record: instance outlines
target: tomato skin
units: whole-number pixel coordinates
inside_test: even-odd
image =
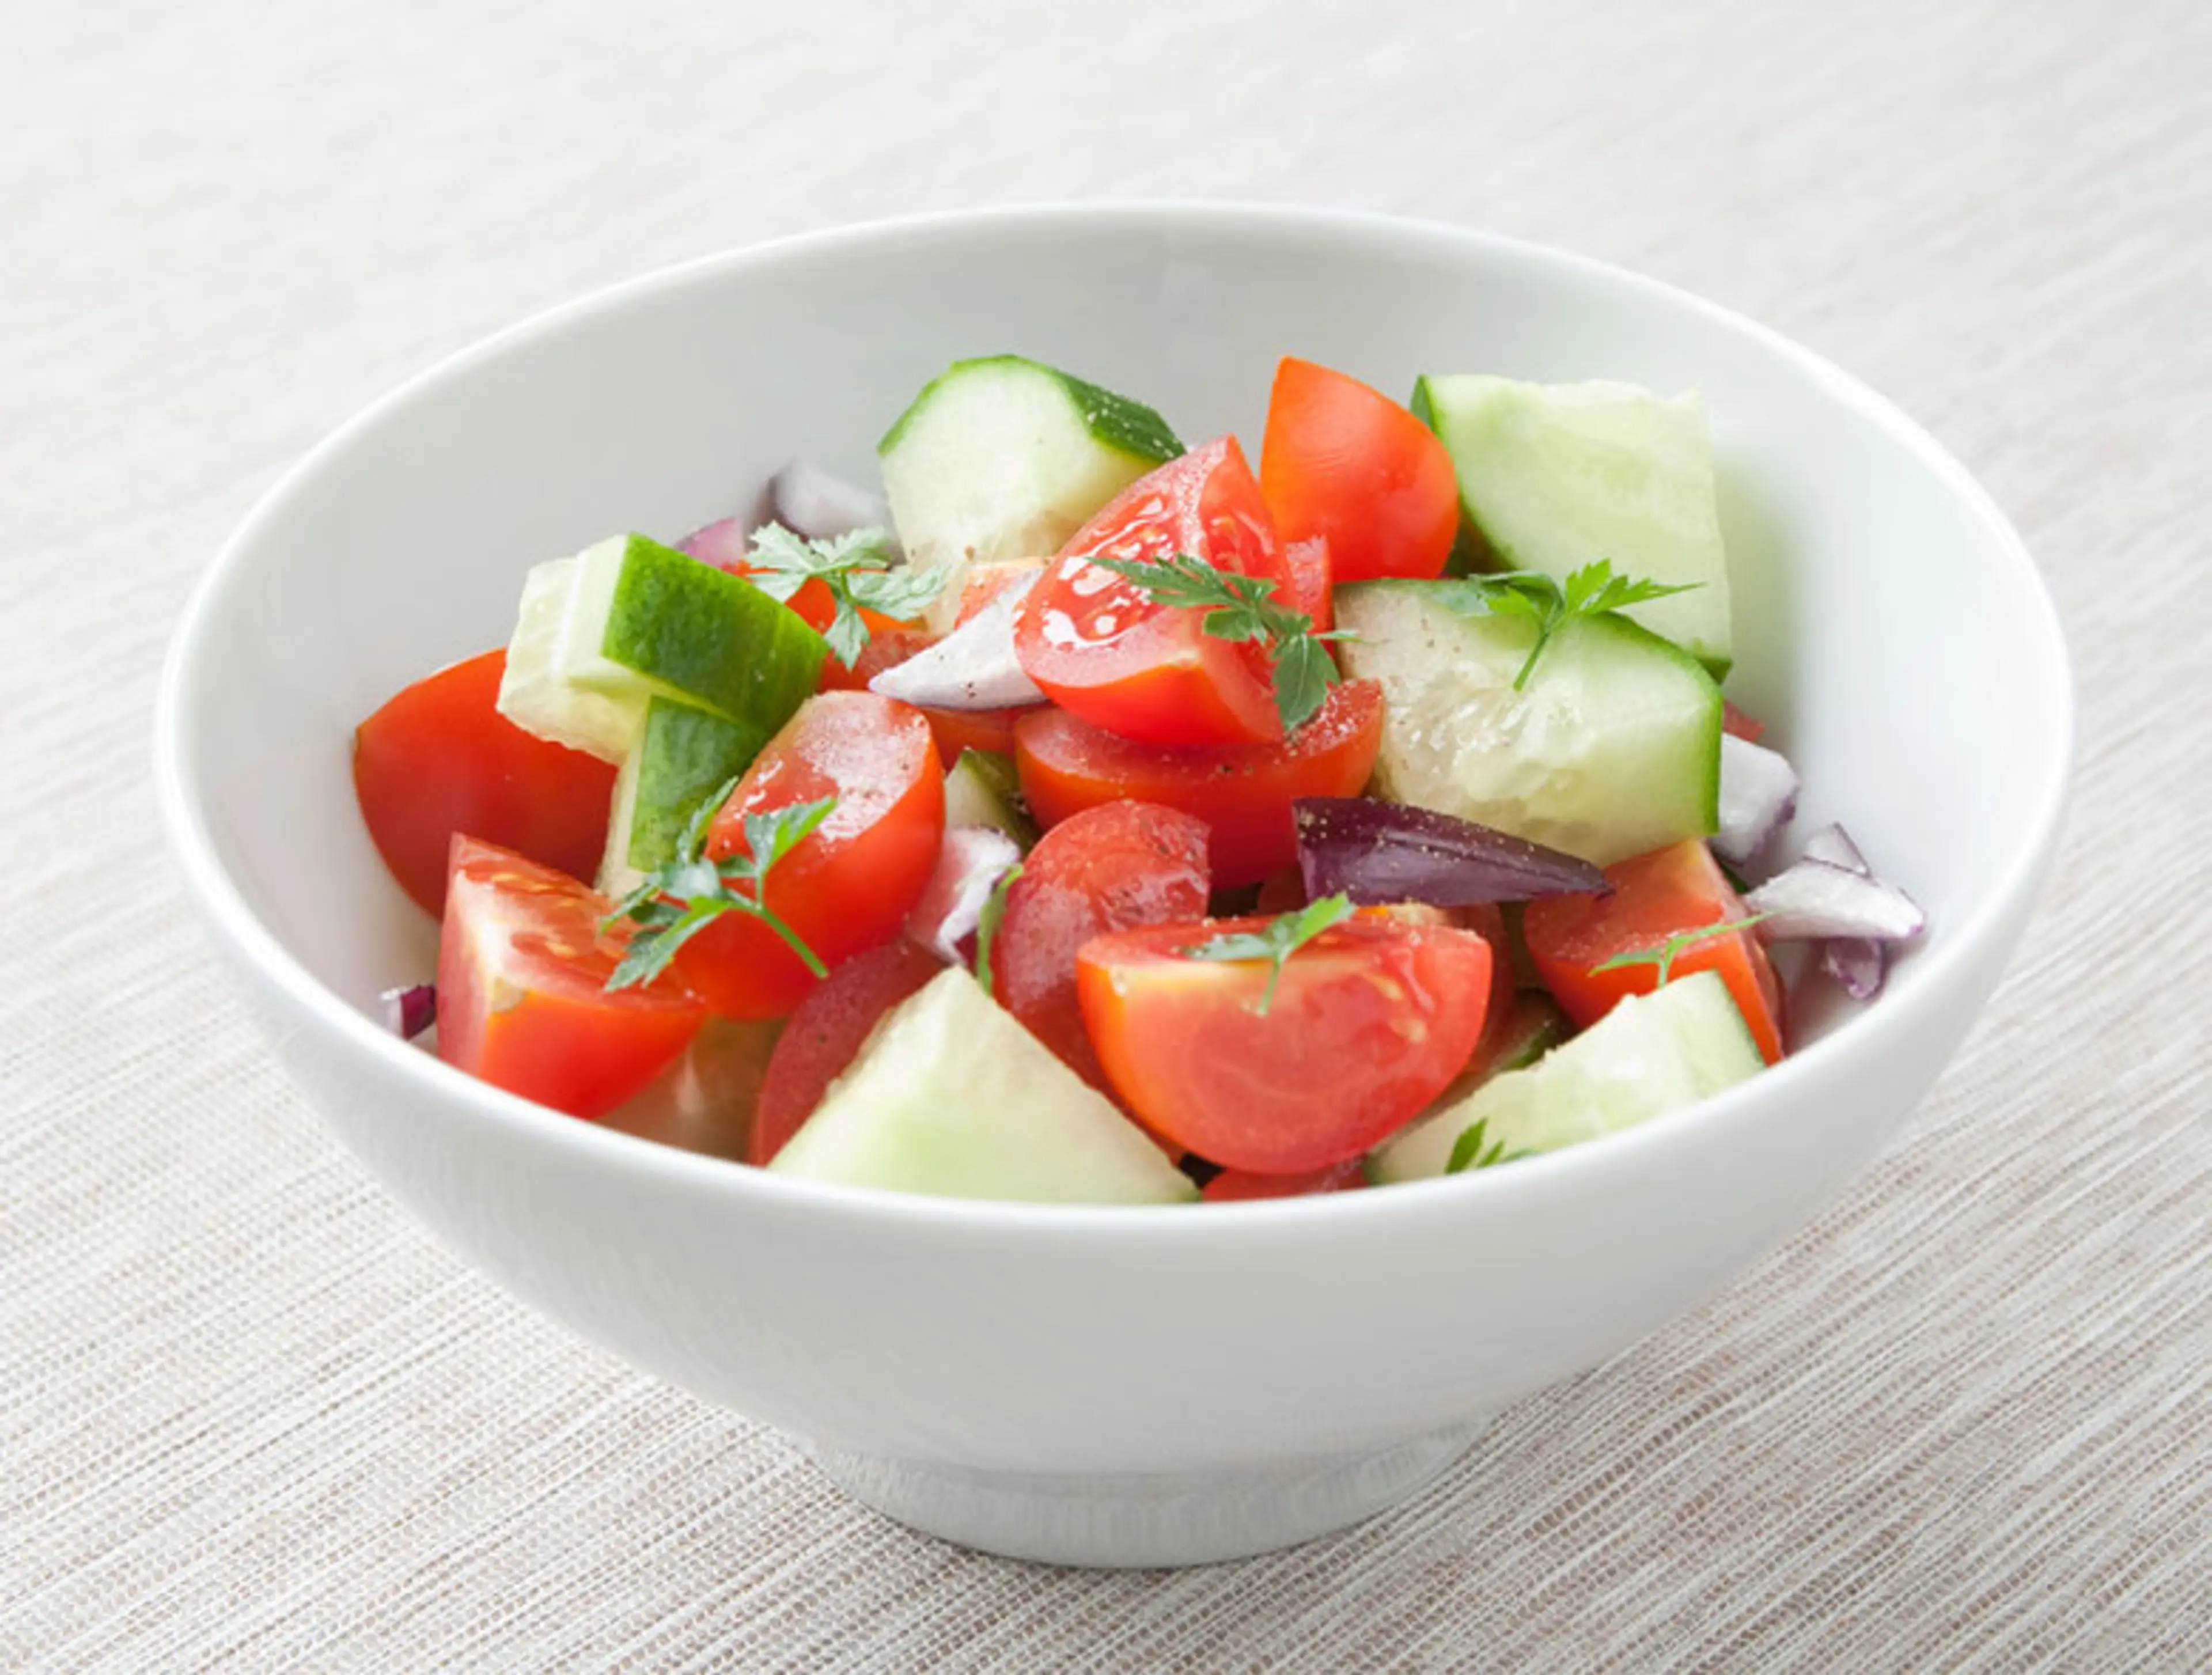
[[[1201,1197],[1208,1202],[1249,1201],[1364,1189],[1369,1185],[1364,1171],[1364,1159],[1356,1158],[1326,1168],[1292,1174],[1265,1174],[1246,1170],[1224,1169],[1203,1187]]]
[[[680,1054],[707,1017],[700,1000],[667,974],[647,986],[609,993],[604,986],[625,951],[628,935],[599,929],[612,902],[567,874],[464,834],[454,839],[437,980],[438,1049],[441,1059],[494,1085],[580,1118],[601,1117],[638,1093]]]
[[[1747,917],[1743,905],[1703,841],[1692,839],[1604,868],[1611,891],[1539,897],[1528,904],[1522,914],[1522,934],[1537,972],[1576,1027],[1589,1028],[1626,996],[1649,993],[1657,986],[1657,968],[1649,962],[1600,972],[1591,969],[1616,956],[1654,948],[1682,932]],[[1784,1056],[1781,993],[1770,962],[1754,932],[1746,931],[1707,937],[1685,945],[1670,962],[1673,977],[1712,969],[1723,976],[1768,1064]]]
[[[1321,1169],[1356,1158],[1423,1111],[1465,1066],[1482,1033],[1491,980],[1492,948],[1481,937],[1442,925],[1365,913],[1322,932],[1285,962],[1267,1011],[1257,1010],[1270,975],[1267,962],[1192,961],[1180,952],[1218,935],[1263,931],[1265,918],[1189,923],[1116,933],[1087,944],[1078,958],[1079,992],[1094,1046],[1116,1090],[1152,1129],[1230,1168],[1278,1176]]]
[[[992,950],[994,998],[1047,1047],[1096,1088],[1109,1088],[1085,1023],[1077,990],[1077,956],[1084,945],[1102,934],[1134,927],[1194,919],[1203,914],[1209,891],[1206,858],[1207,834],[1202,822],[1176,810],[1137,802],[1115,801],[1079,813],[1043,834],[1024,861],[1022,872],[1010,887]]]
[[[878,1021],[945,968],[936,956],[901,936],[857,955],[838,966],[800,1003],[786,1024],[769,1058],[746,1149],[746,1162],[763,1168],[812,1114],[831,1082],[848,1068]]]
[[[1765,731],[1765,724],[1724,698],[1723,706],[1723,731],[1749,743],[1759,743]]]
[[[1386,577],[1433,578],[1441,575],[1459,528],[1460,504],[1456,473],[1449,452],[1434,434],[1407,409],[1355,379],[1311,362],[1286,356],[1278,366],[1264,436],[1261,472],[1262,489],[1283,540],[1290,543],[1320,535],[1327,539],[1334,580],[1338,583]]]
[[[1333,688],[1322,710],[1287,741],[1267,746],[1176,747],[1139,743],[1089,725],[1064,710],[1048,707],[1029,712],[1015,725],[1015,753],[1023,792],[1038,822],[1048,828],[1088,807],[1118,798],[1132,798],[1180,810],[1205,822],[1212,832],[1210,855],[1215,887],[1231,889],[1259,882],[1296,862],[1296,835],[1291,805],[1299,797],[1356,797],[1366,785],[1381,739],[1383,712],[1380,687],[1372,682],[1345,682]]]
[[[369,834],[389,870],[411,899],[435,917],[443,913],[453,838],[465,833],[586,881],[593,876],[604,849],[617,766],[527,733],[497,712],[496,700],[507,659],[503,646],[456,664],[405,688],[362,723],[354,735],[352,768],[356,794]]]
[[[1173,744],[1264,743],[1283,737],[1269,661],[1261,647],[1206,634],[1203,610],[1156,604],[1139,585],[1088,562],[1089,555],[1157,560],[1187,552],[1225,570],[1283,581],[1282,553],[1256,482],[1234,437],[1223,437],[1158,468],[1131,486],[1081,529],[1047,565],[1016,612],[1015,641],[1023,669],[1054,701],[1094,725],[1133,739]]]
[[[718,862],[746,848],[743,816],[834,797],[837,804],[820,827],[778,862],[769,877],[764,901],[830,968],[895,934],[933,870],[944,825],[943,774],[926,718],[912,707],[865,691],[838,691],[811,698],[763,750],[709,826],[705,853]],[[742,1019],[787,1017],[819,981],[773,930],[750,916],[728,913],[685,943],[675,959],[678,970],[714,1012]]]

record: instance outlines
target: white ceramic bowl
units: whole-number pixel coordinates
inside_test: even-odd
[[[2069,766],[2071,688],[2055,616],[2021,542],[1963,470],[1894,408],[1821,361],[1717,306],[1592,262],[1454,229],[1299,209],[1186,205],[1014,211],[917,221],[804,238],[655,275],[525,325],[416,379],[322,445],[258,507],[206,578],[173,646],[158,724],[161,800],[182,871],[280,1057],[363,1162],[426,1223],[513,1292],[647,1370],[793,1433],[835,1482],[900,1520],[1000,1553],[1087,1563],[1176,1563],[1249,1553],[1335,1529],[1413,1492],[1516,1398],[1601,1361],[1702,1300],[1832,1199],[1927,1089],[1997,980],[2051,850]],[[1838,816],[1929,911],[1934,930],[1870,1008],[1814,1007],[1794,1057],[1703,1108],[1613,1139],[1474,1176],[1320,1199],[1173,1210],[1070,1210],[938,1201],[799,1184],[566,1118],[473,1082],[385,1033],[374,997],[428,970],[433,932],[386,878],[357,820],[347,767],[349,730],[390,693],[438,665],[505,639],[525,567],[624,528],[673,536],[734,509],[791,456],[866,476],[876,438],[921,383],[952,359],[1011,348],[1141,396],[1193,440],[1233,428],[1255,442],[1276,358],[1296,352],[1402,392],[1423,370],[1619,379],[1702,392],[1717,450],[1742,651],[1731,693],[1771,721],[1808,784],[1801,827]]]

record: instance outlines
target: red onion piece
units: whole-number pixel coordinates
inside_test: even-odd
[[[434,984],[422,983],[384,991],[380,996],[387,1028],[405,1040],[412,1040],[429,1029],[435,1023],[435,988]]]
[[[957,826],[946,829],[935,870],[911,911],[904,926],[908,938],[951,963],[964,962],[963,943],[976,933],[984,905],[1001,877],[1021,859],[1021,850],[1012,839],[994,827]]]
[[[1839,823],[1832,823],[1814,832],[1806,839],[1803,848],[1804,859],[1819,861],[1869,877],[1872,876],[1871,869],[1856,845]]]
[[[1866,1001],[1880,992],[1887,972],[1887,944],[1872,939],[1839,938],[1825,940],[1819,945],[1820,968],[1855,1000]]]
[[[1014,619],[1017,608],[1036,579],[1035,573],[1010,581],[976,614],[945,637],[905,661],[873,677],[869,689],[878,695],[918,705],[951,710],[988,710],[1042,703],[1047,696],[1022,669],[1014,644]]]
[[[1432,810],[1362,798],[1308,798],[1293,803],[1301,871],[1310,899],[1343,892],[1359,905],[1418,901],[1442,907],[1525,900],[1538,895],[1607,889],[1603,872],[1584,860],[1502,832]]]
[[[1902,891],[1878,878],[1819,860],[1805,860],[1790,866],[1744,896],[1745,906],[1762,917],[1761,932],[1769,941],[1821,940],[1835,938],[1869,938],[1883,943],[1908,940],[1924,930],[1925,915]]]
[[[1800,782],[1793,768],[1780,753],[1734,734],[1723,733],[1721,740],[1718,829],[1710,841],[1715,853],[1739,867],[1752,860],[1793,816]]]
[[[690,533],[677,543],[678,549],[715,567],[741,574],[750,544],[747,519],[734,517],[720,519]]]
[[[770,478],[766,495],[769,516],[805,539],[833,537],[866,527],[890,531],[891,521],[888,507],[879,496],[803,460],[793,460]]]

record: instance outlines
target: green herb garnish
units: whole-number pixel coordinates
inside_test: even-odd
[[[1507,1152],[1504,1140],[1486,1143],[1487,1119],[1483,1117],[1461,1133],[1454,1146],[1443,1171],[1447,1175],[1490,1168],[1534,1155],[1526,1150]]]
[[[835,602],[835,616],[823,634],[830,649],[848,669],[854,666],[870,636],[861,607],[900,619],[915,616],[937,597],[945,581],[944,571],[918,571],[895,558],[887,531],[872,526],[835,537],[807,540],[773,521],[753,531],[746,562],[756,573],[748,579],[763,592],[787,603],[809,580],[822,580]]]
[[[1690,947],[1717,936],[1740,931],[1759,923],[1768,915],[1763,913],[1724,920],[1680,932],[1650,948],[1626,951],[1589,968],[1591,974],[1648,964],[1656,968],[1658,986],[1670,981],[1674,960]]]
[[[1236,642],[1261,643],[1270,660],[1278,710],[1286,733],[1296,730],[1319,710],[1340,675],[1322,642],[1354,637],[1347,630],[1316,631],[1311,616],[1274,603],[1276,581],[1223,570],[1195,555],[1179,552],[1160,560],[1121,560],[1091,555],[1087,561],[1139,585],[1154,603],[1167,606],[1205,610],[1202,628],[1207,634]]]
[[[1274,917],[1261,932],[1220,933],[1204,943],[1177,950],[1184,958],[1231,962],[1268,961],[1272,968],[1257,1012],[1261,1017],[1267,1014],[1284,966],[1294,952],[1326,930],[1352,916],[1355,910],[1347,895],[1340,894],[1321,898],[1296,911]]]
[[[662,973],[682,946],[713,920],[733,911],[761,921],[783,940],[817,978],[827,974],[824,965],[792,927],[765,906],[764,888],[769,871],[822,823],[836,805],[832,798],[743,816],[747,848],[717,863],[702,858],[707,833],[713,819],[738,784],[733,778],[696,810],[678,842],[677,858],[620,900],[602,922],[603,932],[627,919],[641,927],[605,986],[610,992],[648,983]]]
[[[1521,617],[1536,625],[1537,638],[1513,683],[1514,691],[1522,690],[1548,641],[1569,622],[1694,589],[1699,583],[1669,585],[1613,574],[1608,560],[1600,560],[1571,573],[1563,586],[1554,577],[1540,572],[1521,571],[1463,578],[1449,584],[1454,606],[1474,614]]]
[[[991,955],[993,945],[1005,913],[1010,889],[1024,871],[1022,865],[1017,862],[999,877],[979,911],[975,969],[975,980],[987,995],[994,995]]]

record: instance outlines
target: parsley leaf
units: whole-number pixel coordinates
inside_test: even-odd
[[[755,586],[786,603],[809,580],[822,580],[832,597],[836,612],[823,635],[830,649],[848,669],[854,665],[870,635],[860,608],[901,618],[914,616],[935,598],[945,581],[942,571],[921,572],[899,562],[890,551],[889,534],[880,528],[863,528],[839,536],[808,540],[773,521],[753,531],[746,559]]]
[[[1650,947],[1622,952],[1589,968],[1591,974],[1647,964],[1656,966],[1659,986],[1671,980],[1673,962],[1683,951],[1707,939],[1742,930],[1759,922],[1769,915],[1760,913],[1714,923],[1680,932]]]
[[[1351,917],[1355,910],[1348,896],[1340,894],[1315,900],[1301,909],[1274,917],[1261,932],[1224,933],[1177,951],[1185,958],[1228,962],[1268,961],[1272,968],[1257,1012],[1261,1017],[1268,1013],[1284,965],[1300,947],[1332,926]]]
[[[826,968],[794,930],[765,905],[763,892],[769,871],[824,821],[836,805],[832,798],[743,816],[748,849],[714,863],[703,859],[704,842],[713,817],[735,789],[735,779],[696,810],[681,838],[676,859],[616,903],[601,925],[605,930],[627,919],[639,927],[624,956],[604,986],[610,992],[650,983],[665,970],[682,946],[714,920],[732,911],[758,919],[786,943],[817,977],[826,975]]]
[[[1000,876],[980,909],[976,934],[975,976],[987,995],[995,995],[991,956],[994,944],[1004,915],[1011,887],[1024,871],[1021,864],[1016,863]]]
[[[1538,635],[1512,685],[1516,692],[1523,689],[1548,641],[1567,623],[1694,589],[1699,583],[1668,585],[1613,574],[1609,560],[1600,560],[1571,573],[1563,586],[1555,578],[1540,572],[1524,571],[1466,577],[1449,585],[1453,604],[1468,613],[1522,618],[1535,625]]]
[[[1273,602],[1277,582],[1220,569],[1202,557],[1180,551],[1162,559],[1121,560],[1091,555],[1087,561],[1139,585],[1156,604],[1206,610],[1201,628],[1208,634],[1234,642],[1261,643],[1268,655],[1274,680],[1276,704],[1286,733],[1296,730],[1318,711],[1340,675],[1322,642],[1353,637],[1347,630],[1316,631],[1310,616]]]
[[[1534,1155],[1527,1150],[1506,1151],[1504,1140],[1492,1141],[1486,1145],[1487,1119],[1483,1117],[1461,1133],[1453,1148],[1444,1170],[1446,1175],[1490,1168]]]

